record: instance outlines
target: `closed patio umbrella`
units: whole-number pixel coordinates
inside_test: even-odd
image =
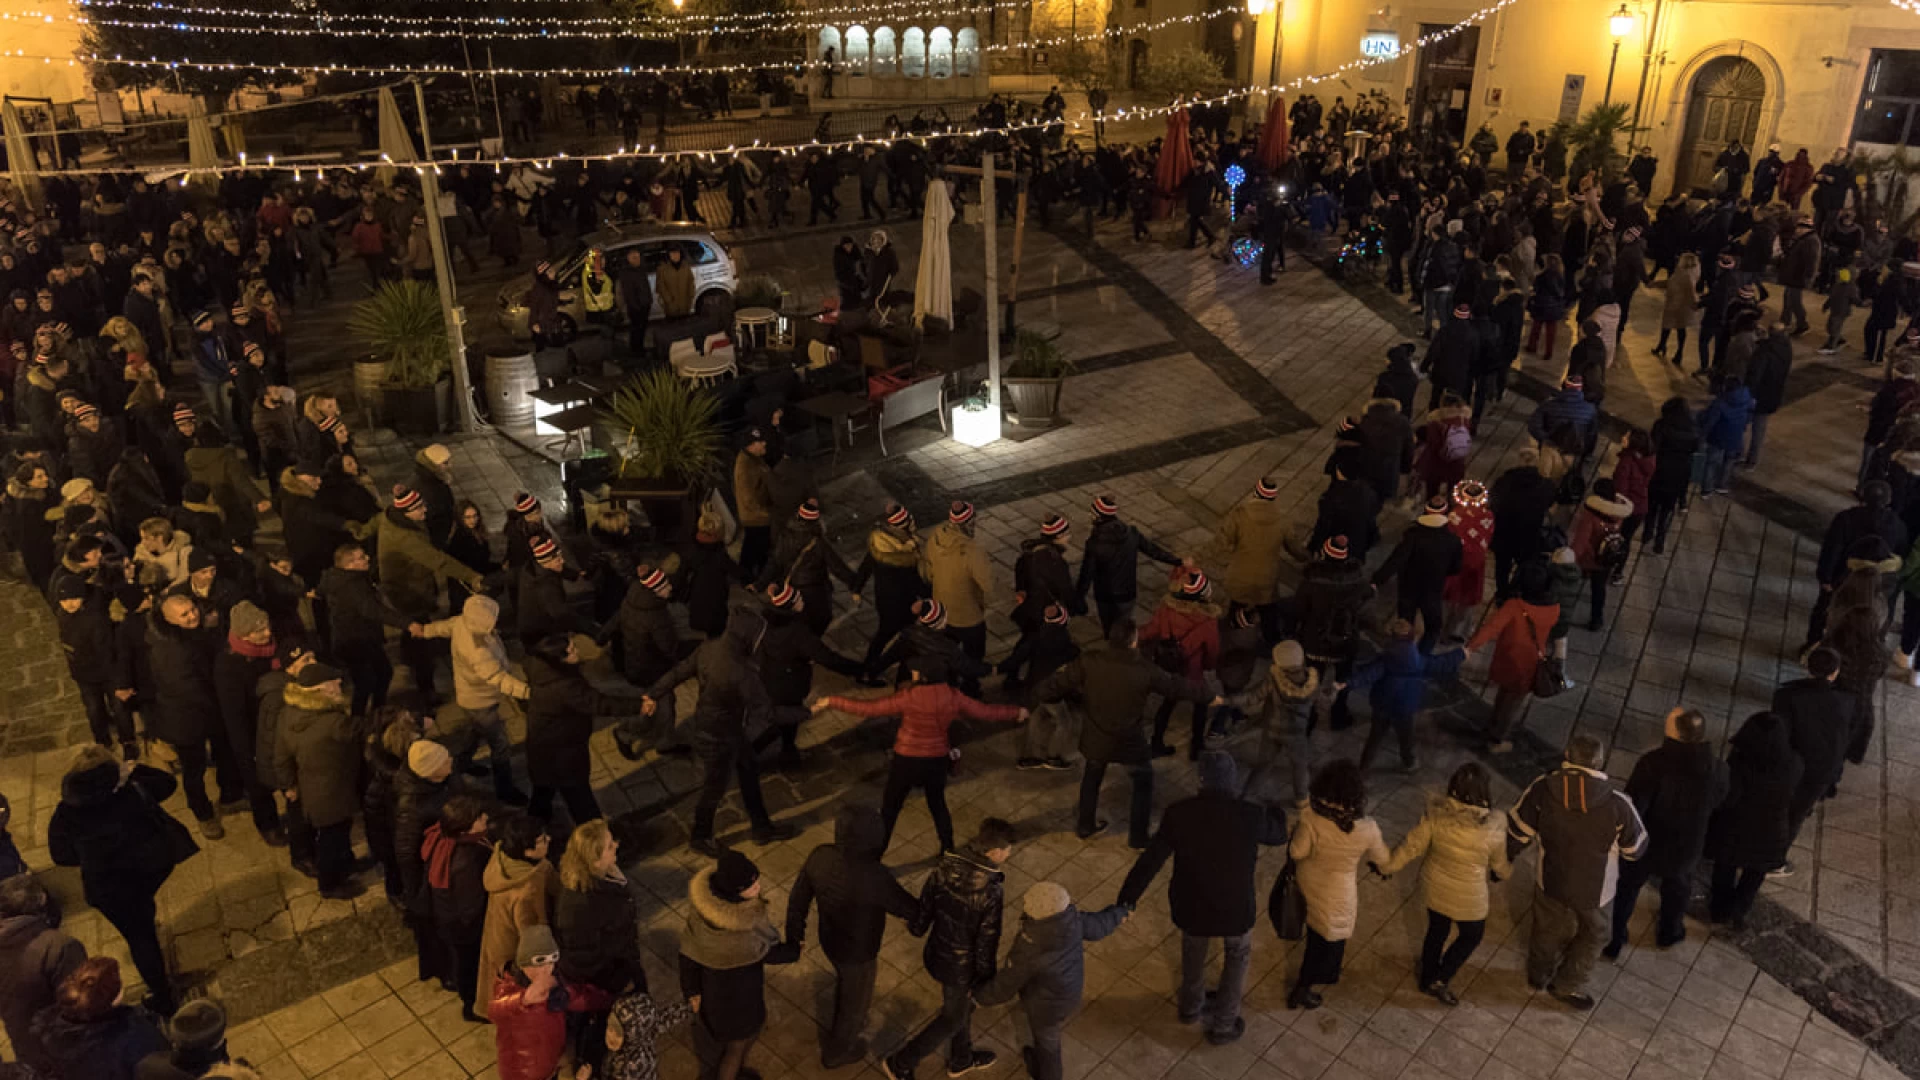
[[[3,122],[8,171],[15,193],[29,207],[37,209],[41,206],[41,192],[38,176],[38,162],[16,105],[6,101],[0,108],[0,118]]]
[[[1169,113],[1166,133],[1155,173],[1156,189],[1159,195],[1156,216],[1164,217],[1170,210],[1173,200],[1179,196],[1182,184],[1194,167],[1194,162],[1189,137],[1190,117],[1185,108]]]
[[[1269,99],[1267,114],[1258,139],[1256,155],[1258,161],[1269,173],[1290,161],[1289,129],[1284,98],[1276,94]]]
[[[953,318],[953,300],[951,266],[950,226],[954,215],[946,183],[942,181],[931,184],[926,192],[922,239],[916,275],[914,298],[914,323],[921,328],[929,315],[939,318],[951,326]]]

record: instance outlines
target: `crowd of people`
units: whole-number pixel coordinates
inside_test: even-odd
[[[238,172],[209,192],[120,177],[49,182],[49,214],[0,203],[0,335],[9,343],[5,534],[30,586],[47,598],[96,743],[76,754],[48,828],[51,859],[80,869],[86,899],[122,936],[148,994],[146,1011],[121,1004],[119,967],[59,931],[57,906],[29,873],[0,883],[0,1013],[21,1063],[56,1079],[226,1075],[218,1005],[177,999],[156,929],[156,894],[176,866],[225,836],[221,810],[239,811],[330,899],[353,899],[379,881],[415,935],[421,980],[438,980],[496,1029],[502,1078],[654,1077],[660,1034],[689,1023],[706,1076],[740,1080],[767,1016],[763,968],[798,958],[811,911],[837,983],[822,1066],[861,1062],[887,915],[921,937],[942,1010],[881,1065],[896,1080],[939,1052],[954,1077],[995,1063],[970,1037],[972,1009],[1018,999],[1031,1031],[1024,1063],[1036,1080],[1062,1077],[1062,1032],[1082,998],[1082,945],[1117,931],[1170,860],[1172,921],[1184,936],[1178,1014],[1221,1044],[1241,1037],[1261,846],[1287,845],[1275,927],[1306,942],[1287,1004],[1311,1010],[1339,977],[1365,867],[1389,875],[1418,862],[1430,919],[1416,978],[1441,1003],[1483,935],[1494,881],[1528,845],[1542,848],[1527,979],[1579,1010],[1592,964],[1622,950],[1639,893],[1659,879],[1658,944],[1678,942],[1694,869],[1712,861],[1712,917],[1739,925],[1812,811],[1868,749],[1892,598],[1908,593],[1900,662],[1919,646],[1919,333],[1886,342],[1917,310],[1920,245],[1889,230],[1840,163],[1808,180],[1817,217],[1798,215],[1789,167],[1721,168],[1712,188],[1647,208],[1651,156],[1566,179],[1553,137],[1513,132],[1504,174],[1490,171],[1497,142],[1408,127],[1382,102],[1291,105],[1294,153],[1277,173],[1257,169],[1257,138],[1198,117],[1184,191],[1157,190],[1158,142],[1080,152],[1040,125],[976,139],[907,140],[808,165],[815,215],[836,216],[840,178],[855,176],[865,217],[911,208],[947,164],[1006,147],[1046,221],[1058,200],[1147,229],[1158,200],[1185,201],[1189,244],[1208,232],[1228,165],[1258,170],[1241,192],[1274,259],[1300,223],[1345,235],[1380,229],[1391,289],[1413,296],[1429,341],[1395,346],[1365,411],[1340,423],[1313,521],[1295,529],[1269,476],[1226,515],[1206,552],[1173,551],[1099,495],[1083,545],[1059,512],[1038,520],[1003,582],[963,500],[923,533],[906,507],[889,503],[850,562],[824,532],[819,493],[773,414],[743,436],[730,473],[738,537],[710,510],[683,539],[616,510],[563,537],[533,494],[518,495],[496,537],[476,505],[456,498],[458,454],[428,445],[404,481],[376,489],[333,396],[292,388],[284,320],[329,293],[339,254],[359,254],[370,281],[420,269],[410,254],[427,210],[407,186]],[[1367,815],[1367,774],[1390,741],[1411,772],[1427,686],[1492,646],[1488,754],[1511,752],[1531,698],[1565,690],[1568,635],[1598,628],[1633,556],[1659,557],[1689,492],[1727,493],[1734,466],[1758,464],[1768,416],[1780,409],[1809,291],[1827,293],[1827,348],[1839,350],[1851,306],[1868,307],[1864,360],[1888,371],[1871,407],[1854,508],[1836,517],[1823,545],[1805,670],[1715,753],[1702,714],[1677,707],[1622,789],[1604,774],[1608,748],[1585,733],[1505,811],[1483,765],[1463,765],[1396,846]],[[1083,908],[1056,882],[1027,890],[1011,951],[1001,957],[1003,864],[1025,836],[990,818],[961,843],[944,800],[959,724],[1024,724],[1017,769],[1066,772],[1082,757],[1075,832],[1095,837],[1108,767],[1127,772],[1133,868],[1112,905]],[[701,778],[687,843],[707,860],[689,883],[676,989],[650,989],[621,851],[595,800],[589,737],[606,717],[622,755],[689,754]],[[899,717],[879,804],[839,807],[834,840],[807,855],[777,929],[756,863],[718,835],[716,815],[735,786],[756,846],[790,838],[759,788],[764,752],[795,768],[809,716]],[[569,242],[623,211],[673,216],[661,192],[699,193],[700,175],[600,162],[551,175],[470,164],[448,171],[452,206],[511,263],[529,226]],[[1605,415],[1605,383],[1634,299],[1665,270],[1661,336],[1697,329],[1705,407],[1674,397],[1647,431]],[[1491,483],[1469,475],[1478,433],[1524,349],[1558,358],[1557,331],[1573,312],[1564,377],[1527,420],[1534,444]],[[915,897],[884,863],[908,796],[924,795],[941,855]],[[1156,761],[1181,753],[1173,718],[1184,704],[1199,794],[1156,808]],[[1357,760],[1314,761],[1311,733],[1351,728],[1353,693],[1368,696],[1371,728]],[[840,589],[871,604],[877,624],[861,656],[828,645]],[[990,662],[987,621],[1011,586],[1017,643]],[[872,246],[840,288],[865,305],[878,280]],[[1382,512],[1406,496],[1420,512],[1398,537],[1383,536]],[[878,692],[815,693],[817,666]],[[1167,568],[1163,594],[1140,596],[1140,560]],[[1287,773],[1291,799],[1260,796],[1268,771]],[[179,788],[198,836],[160,806]],[[1206,961],[1217,937],[1226,959],[1212,991]],[[412,689],[393,694],[396,652]]]

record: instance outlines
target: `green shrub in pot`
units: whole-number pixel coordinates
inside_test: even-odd
[[[383,283],[374,294],[356,303],[348,320],[348,329],[379,357],[386,359],[389,384],[405,389],[429,389],[448,375],[450,350],[444,318],[436,289],[428,283],[409,279]]]

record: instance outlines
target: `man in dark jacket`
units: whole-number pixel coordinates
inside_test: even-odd
[[[412,489],[420,495],[425,507],[425,528],[435,547],[444,549],[450,539],[454,525],[455,498],[452,491],[451,452],[444,444],[434,443],[417,453],[411,484]]]
[[[1856,543],[1871,537],[1884,541],[1888,550],[1897,553],[1909,551],[1909,540],[1905,525],[1891,507],[1892,489],[1884,479],[1866,483],[1862,490],[1860,503],[1836,514],[1825,532],[1816,564],[1816,575],[1820,590],[1810,614],[1809,625],[1803,652],[1824,639],[1828,611],[1834,590],[1847,575],[1849,559]]]
[[[568,566],[556,540],[551,535],[542,533],[532,537],[529,546],[529,561],[518,570],[516,598],[518,606],[516,630],[523,642],[529,644],[555,634],[578,634],[590,636],[597,630],[586,613],[574,605],[567,596],[566,581],[579,576],[578,570]]]
[[[1313,561],[1304,569],[1294,600],[1298,639],[1311,665],[1322,670],[1322,678],[1342,682],[1350,675],[1359,642],[1360,609],[1373,592],[1363,561],[1352,552],[1344,536],[1331,536],[1321,545]],[[1333,699],[1328,719],[1333,729],[1342,730],[1351,725],[1346,691],[1342,690]]]
[[[1803,299],[1804,291],[1812,286],[1819,269],[1821,242],[1812,222],[1803,218],[1796,225],[1793,235],[1783,241],[1785,246],[1779,267],[1779,281],[1783,288],[1781,321],[1792,324],[1791,335],[1798,336],[1807,332],[1810,326]]]
[[[1128,769],[1132,782],[1129,829],[1129,845],[1137,849],[1146,847],[1152,814],[1152,757],[1141,713],[1149,694],[1159,694],[1164,700],[1191,699],[1196,710],[1206,705],[1205,691],[1158,667],[1139,653],[1137,629],[1130,619],[1117,622],[1109,630],[1106,648],[1085,651],[1036,687],[1036,702],[1056,702],[1071,694],[1079,698],[1084,716],[1079,747],[1086,760],[1080,791],[1076,832],[1084,840],[1105,829],[1107,822],[1096,820],[1101,782],[1110,763]]]
[[[56,578],[51,584],[60,641],[67,658],[69,671],[80,691],[95,741],[105,746],[116,737],[127,761],[140,757],[134,726],[127,703],[135,688],[133,658],[111,614],[111,599],[105,589],[90,584],[85,577],[69,574]],[[139,588],[135,585],[121,591],[124,603],[130,599],[127,618],[140,618],[130,612],[138,604]]]
[[[1776,322],[1757,337],[1749,363],[1746,384],[1754,399],[1754,406],[1745,465],[1757,466],[1770,417],[1779,410],[1783,402],[1792,360],[1792,342],[1784,324]]]
[[[51,1076],[58,1074],[33,1030],[32,1020],[41,1009],[53,1005],[60,985],[87,957],[86,949],[78,940],[56,928],[59,918],[46,891],[31,874],[19,874],[0,882],[0,1016],[12,1046],[13,1059]]]
[[[916,1065],[944,1042],[947,1046],[947,1070],[951,1077],[992,1066],[998,1057],[993,1051],[973,1047],[970,1028],[975,989],[988,983],[998,971],[998,947],[1002,921],[1004,866],[1012,851],[1015,830],[1007,821],[987,817],[972,840],[959,851],[946,853],[927,877],[909,931],[916,936],[928,936],[922,953],[929,975],[942,986],[943,1009],[901,1049],[881,1062],[882,1073],[892,1080],[915,1080]]]
[[[1023,1049],[1027,1074],[1034,1080],[1063,1080],[1062,1038],[1065,1027],[1082,1002],[1084,991],[1084,943],[1101,940],[1116,931],[1132,915],[1130,910],[1117,904],[1098,912],[1081,913],[1073,904],[1066,888],[1045,880],[1030,887],[1023,898],[1021,928],[1002,970],[974,992],[979,1004],[993,1006],[1019,997],[1033,1041]]]
[[[1186,179],[1185,190],[1187,219],[1185,248],[1192,249],[1196,244],[1196,234],[1205,234],[1209,250],[1217,238],[1205,220],[1211,212],[1213,199],[1221,185],[1210,161],[1203,160]]]
[[[927,669],[925,664],[932,663],[947,674],[954,686],[974,684],[991,673],[991,667],[969,655],[960,643],[946,632],[947,623],[944,610],[937,600],[927,598],[915,602],[912,621],[901,632],[868,672],[875,676],[892,668],[896,669],[896,685],[907,680],[909,668]]]
[[[1375,588],[1397,577],[1397,610],[1399,617],[1411,621],[1418,612],[1423,628],[1421,647],[1430,653],[1437,643],[1444,624],[1443,592],[1447,579],[1461,568],[1463,555],[1462,541],[1449,527],[1447,494],[1438,494],[1428,500],[1422,513],[1404,533],[1393,551],[1372,577]]]
[[[1586,397],[1584,378],[1571,370],[1557,392],[1541,402],[1528,420],[1528,432],[1537,442],[1546,442],[1564,425],[1571,426],[1578,437],[1578,446],[1590,450],[1597,429],[1598,411],[1593,402]],[[1587,326],[1593,326],[1597,332],[1597,324],[1583,324],[1583,337]]]
[[[1496,480],[1489,494],[1490,505],[1493,515],[1493,533],[1489,547],[1494,556],[1497,597],[1504,599],[1509,593],[1514,571],[1518,565],[1542,554],[1541,528],[1556,496],[1555,485],[1538,471],[1536,453],[1529,448],[1521,451],[1518,464]]]
[[[1466,401],[1472,396],[1472,373],[1481,346],[1481,336],[1474,324],[1471,304],[1464,300],[1453,309],[1451,319],[1444,323],[1434,334],[1420,368],[1430,381],[1429,411],[1438,408],[1442,394],[1450,390]]]
[[[806,597],[793,585],[771,584],[765,594],[767,629],[756,653],[756,662],[769,699],[771,728],[755,740],[756,751],[777,736],[782,743],[781,764],[787,768],[798,768],[801,758],[797,743],[797,727],[810,715],[806,703],[812,691],[814,666],[818,664],[847,677],[861,675],[865,665],[840,655],[823,642],[808,618]]]
[[[1086,543],[1074,590],[1077,603],[1068,606],[1083,611],[1085,598],[1090,584],[1103,629],[1131,616],[1138,585],[1138,557],[1143,556],[1169,566],[1181,564],[1183,559],[1144,535],[1134,526],[1118,519],[1118,502],[1110,495],[1099,495],[1092,502],[1094,522]]]
[[[1704,717],[1699,711],[1674,708],[1666,715],[1664,743],[1639,759],[1625,787],[1646,829],[1648,844],[1644,857],[1620,863],[1612,917],[1612,938],[1601,954],[1610,960],[1616,959],[1627,941],[1628,929],[1641,888],[1655,875],[1661,879],[1656,946],[1665,949],[1685,939],[1684,917],[1692,889],[1693,872],[1703,852],[1709,819],[1729,791],[1728,770],[1706,738]]]
[[[1064,516],[1054,513],[1040,522],[1038,535],[1021,543],[1021,552],[1014,564],[1014,587],[1017,603],[1011,618],[1025,637],[1038,630],[1042,623],[1042,615],[1048,607],[1057,604],[1069,609],[1074,614],[1085,614],[1081,596],[1075,591],[1073,577],[1065,558],[1066,545],[1070,539],[1070,524]],[[1002,673],[1012,673],[1003,663]]]
[[[1363,560],[1380,537],[1378,518],[1382,503],[1377,491],[1357,475],[1362,465],[1359,447],[1344,447],[1336,451],[1331,466],[1333,479],[1318,501],[1316,521],[1308,540],[1309,550],[1315,549],[1335,536],[1345,537],[1355,558]]]
[[[786,917],[785,942],[797,947],[804,941],[808,909],[817,901],[820,911],[820,942],[837,975],[832,1017],[821,1047],[821,1068],[832,1070],[863,1061],[868,1047],[862,1033],[868,1020],[887,914],[910,921],[920,913],[918,903],[879,861],[883,850],[883,826],[879,812],[865,805],[843,805],[835,817],[835,841],[813,849],[791,888]]]
[[[1149,846],[1138,858],[1121,887],[1118,903],[1132,909],[1170,856],[1175,861],[1169,896],[1174,924],[1182,933],[1182,976],[1176,1002],[1182,1024],[1204,1017],[1208,1041],[1217,1046],[1235,1041],[1246,1031],[1240,1008],[1251,955],[1251,932],[1256,921],[1255,872],[1260,846],[1286,843],[1288,832],[1285,810],[1242,799],[1234,758],[1224,751],[1212,750],[1200,757],[1200,793],[1169,805]],[[1206,992],[1206,959],[1213,938],[1223,940],[1224,964],[1218,992]]]
[[[389,604],[372,583],[368,553],[357,544],[347,543],[335,550],[332,567],[319,578],[319,591],[326,604],[332,658],[347,668],[353,685],[352,714],[365,717],[370,709],[382,706],[394,671],[385,646],[385,628],[392,627],[418,636],[423,627]]]
[[[1853,733],[1858,698],[1834,685],[1842,663],[1838,653],[1824,646],[1813,649],[1806,661],[1809,677],[1782,684],[1773,695],[1770,710],[1786,721],[1792,746],[1804,765],[1801,778],[1788,806],[1789,844],[1797,837],[1800,829],[1816,805],[1832,795],[1841,779]]]
[[[256,764],[260,680],[278,667],[277,649],[267,614],[251,602],[241,601],[229,612],[227,636],[213,662],[213,677],[220,708],[220,719],[246,787],[256,827],[269,846],[285,846],[288,840],[281,825],[272,787],[261,780]]]
[[[595,637],[604,645],[617,634],[621,644],[614,661],[623,677],[634,686],[649,686],[687,655],[668,604],[673,594],[673,583],[665,571],[644,563],[635,567],[635,584],[628,588],[620,608]],[[617,749],[629,760],[638,760],[645,751],[630,727],[615,727]],[[673,730],[676,700],[670,695],[657,701],[652,725],[663,733]]]
[[[1510,812],[1507,845],[1510,859],[1537,839],[1542,846],[1527,963],[1527,982],[1577,1010],[1591,1010],[1595,1001],[1583,988],[1609,931],[1605,908],[1614,898],[1617,859],[1629,862],[1640,858],[1647,849],[1647,835],[1633,801],[1616,789],[1601,768],[1605,750],[1594,736],[1578,733],[1570,739],[1561,766],[1533,780]]]
[[[361,747],[348,712],[342,671],[322,664],[310,664],[285,688],[275,747],[275,774],[287,785],[287,797],[300,803],[304,817],[315,833],[315,865],[321,895],[329,899],[355,899],[365,891],[364,883],[353,881],[352,820],[360,805],[359,786]]]
[[[1414,433],[1410,421],[1402,414],[1397,400],[1377,397],[1369,401],[1356,429],[1360,444],[1357,471],[1373,488],[1383,507],[1398,496],[1402,476],[1410,472],[1413,464]]]
[[[771,703],[753,658],[766,631],[765,619],[755,612],[737,611],[731,614],[723,634],[706,642],[647,688],[642,711],[648,716],[656,715],[657,703],[691,678],[699,680],[699,697],[687,729],[704,777],[688,845],[696,852],[716,859],[723,848],[714,837],[714,817],[732,779],[737,779],[755,843],[765,845],[793,835],[790,827],[776,825],[768,814],[760,789],[758,765],[747,739],[747,731],[757,731],[770,721]]]
[[[203,836],[211,840],[223,838],[224,830],[205,786],[209,743],[223,804],[242,799],[244,783],[221,725],[212,669],[220,634],[201,625],[200,613],[191,598],[176,595],[167,597],[150,616],[148,637],[156,700],[148,718],[149,734],[165,740],[178,755],[181,785]]]

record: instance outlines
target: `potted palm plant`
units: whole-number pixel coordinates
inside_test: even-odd
[[[1065,377],[1073,372],[1073,364],[1058,343],[1059,333],[1049,335],[1023,328],[1016,333],[1016,356],[1001,377],[1001,386],[1013,408],[1012,421],[1023,426],[1043,427],[1053,424],[1059,416],[1061,392]]]
[[[657,369],[632,378],[619,390],[603,413],[609,439],[607,449],[617,461],[608,491],[613,498],[639,501],[659,537],[677,537],[717,475],[722,439],[718,419],[718,403],[709,391],[691,386],[668,369]]]
[[[413,279],[386,282],[373,294],[355,305],[347,327],[387,365],[382,408],[386,421],[398,432],[426,435],[436,434],[446,427],[452,404],[448,337],[438,296],[433,286]]]

